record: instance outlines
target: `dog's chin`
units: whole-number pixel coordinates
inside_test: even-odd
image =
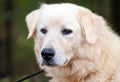
[[[59,67],[67,65],[69,61],[66,59],[65,61],[61,62],[62,61],[57,62],[50,60],[52,61],[47,61],[43,60],[41,64],[43,66],[51,66],[49,67],[61,66]]]

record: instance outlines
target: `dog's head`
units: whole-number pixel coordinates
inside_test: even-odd
[[[86,59],[87,59],[91,57],[85,55],[86,51],[84,53],[85,46],[84,44],[94,45],[97,41],[99,31],[98,27],[98,21],[102,26],[103,21],[101,21],[101,18],[97,16],[87,9],[82,7],[71,4],[56,4],[48,5],[44,4],[38,9],[34,11],[27,15],[26,20],[29,32],[28,38],[33,37],[35,41],[35,51],[38,62],[40,62],[41,65],[56,66],[63,66],[70,63],[76,56],[76,58],[78,57],[77,55],[82,58],[82,57]]]

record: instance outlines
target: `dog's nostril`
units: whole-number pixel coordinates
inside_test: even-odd
[[[54,50],[49,48],[46,48],[42,50],[41,54],[43,59],[47,61],[51,60],[54,56],[55,55],[55,51]]]

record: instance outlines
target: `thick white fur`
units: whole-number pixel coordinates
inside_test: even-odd
[[[41,52],[42,48],[43,48],[49,45],[57,49],[60,54],[56,54],[56,61],[58,64],[58,66],[53,66],[55,67],[49,66],[42,66],[39,64],[41,68],[43,68],[46,72],[48,76],[53,77],[53,79],[49,81],[52,82],[120,82],[120,39],[107,25],[103,18],[93,13],[89,10],[83,7],[68,3],[65,3],[61,4],[51,4],[49,5],[45,4],[40,7],[41,8],[34,11],[27,15],[26,20],[28,26],[29,32],[28,39],[32,36],[34,37],[35,43],[35,52],[37,59],[38,63],[42,62]],[[62,27],[62,25],[64,25],[68,28],[73,30],[72,34],[67,36],[63,36],[60,34]],[[44,35],[40,33],[40,29],[44,27],[46,27],[49,31],[47,35]],[[60,61],[64,61],[67,57],[69,60],[66,65],[62,65],[64,64]]]

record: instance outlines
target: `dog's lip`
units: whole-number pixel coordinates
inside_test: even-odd
[[[43,60],[42,66],[46,65],[49,66],[56,66],[58,65],[54,63],[56,62],[51,61],[47,61]]]
[[[51,61],[47,61],[43,60],[42,65],[42,66],[46,65],[47,66],[60,66],[55,63],[56,62]],[[63,65],[63,66],[67,64],[68,63],[68,59],[66,59]]]
[[[68,62],[68,59],[66,59],[66,62],[65,60],[64,64],[65,66]]]

